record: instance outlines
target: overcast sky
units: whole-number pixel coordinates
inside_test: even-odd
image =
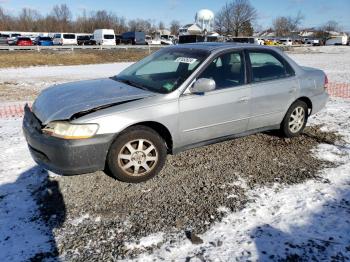
[[[0,6],[11,12],[16,14],[21,8],[28,7],[39,10],[43,14],[48,13],[55,4],[66,3],[71,9],[74,16],[81,14],[84,9],[88,12],[101,9],[105,9],[113,12],[128,19],[139,18],[150,19],[156,21],[162,20],[167,23],[174,19],[179,21],[183,24],[193,22],[195,13],[200,9],[207,8],[217,12],[228,0],[127,0],[78,0],[70,1],[48,0],[0,0]],[[350,0],[251,0],[252,5],[257,9],[258,13],[257,24],[264,29],[270,26],[275,16],[296,15],[300,9],[305,18],[302,25],[305,27],[316,27],[329,20],[334,20],[339,22],[343,26],[343,30],[350,31]]]

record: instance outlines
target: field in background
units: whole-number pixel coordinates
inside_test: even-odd
[[[127,50],[121,49],[117,49],[113,50],[87,50],[65,51],[45,51],[40,52],[32,51],[24,52],[18,51],[4,52],[0,52],[0,68],[38,66],[47,65],[51,66],[60,65],[75,65],[98,64],[102,63],[125,62],[137,61],[148,55],[149,55],[149,50],[139,49],[131,49]]]
[[[149,51],[140,49],[118,49],[113,50],[101,50],[38,52],[0,52],[0,58],[2,62],[0,65],[0,103],[15,101],[33,101],[38,94],[44,89],[52,85],[75,81],[109,77],[117,74],[128,66],[134,61],[138,60],[149,54]],[[311,47],[296,47],[286,50],[286,53],[300,65],[319,68],[325,71],[329,80],[328,92],[333,96],[346,98],[350,97],[350,76],[348,73],[350,70],[350,47],[346,46],[331,46]]]

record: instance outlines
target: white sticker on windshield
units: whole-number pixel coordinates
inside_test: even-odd
[[[174,61],[180,63],[184,63],[191,64],[197,61],[198,60],[194,58],[184,57],[179,57]]]

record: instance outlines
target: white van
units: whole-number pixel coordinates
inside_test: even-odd
[[[56,45],[77,45],[77,39],[76,34],[72,33],[55,33],[53,39],[53,44]]]
[[[93,38],[96,43],[96,45],[116,45],[115,34],[113,29],[98,29],[94,31]]]
[[[326,45],[347,45],[348,40],[348,36],[345,34],[338,36],[332,36],[326,40],[325,46]]]

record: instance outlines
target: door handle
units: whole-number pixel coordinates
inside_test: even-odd
[[[243,97],[242,97],[237,101],[240,103],[246,103],[249,99],[249,97],[245,96]]]

